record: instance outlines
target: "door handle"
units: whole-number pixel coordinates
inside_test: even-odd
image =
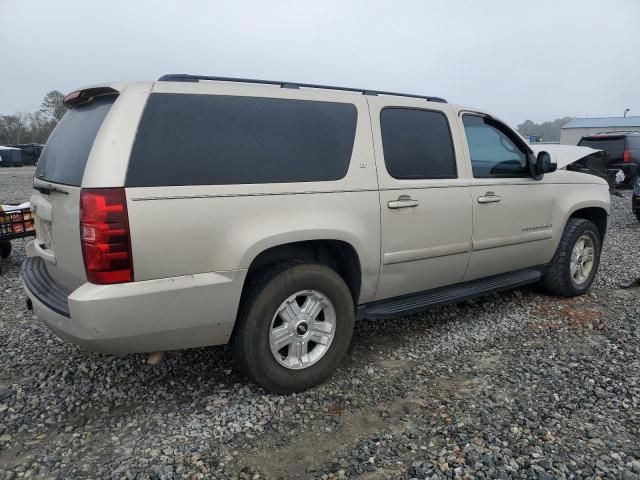
[[[500,202],[502,198],[501,196],[497,195],[493,192],[488,192],[483,196],[481,196],[477,198],[478,203],[484,204],[489,203],[493,203]]]
[[[405,195],[401,195],[398,199],[388,202],[388,208],[393,209],[407,208],[411,207],[415,207],[419,205],[419,201],[413,199],[409,196]]]

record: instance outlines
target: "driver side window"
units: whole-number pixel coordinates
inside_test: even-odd
[[[492,124],[492,120],[482,116],[467,114],[462,117],[470,153],[474,178],[515,177],[529,177],[529,170],[527,160],[527,154],[502,131]]]

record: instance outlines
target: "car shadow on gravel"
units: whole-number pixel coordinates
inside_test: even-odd
[[[263,395],[267,392],[247,382],[234,368],[229,350],[226,346],[200,348],[167,352],[165,358],[159,365],[151,366],[146,363],[147,354],[116,356],[95,353],[57,339],[32,313],[25,311],[23,321],[29,324],[30,341],[22,343],[23,356],[19,363],[8,362],[7,373],[0,375],[0,384],[5,387],[11,384],[24,385],[39,392],[41,401],[52,403],[45,408],[54,408],[59,399],[57,393],[72,393],[73,402],[66,402],[58,420],[66,419],[74,424],[90,421],[97,413],[118,415],[141,409],[162,407],[176,412],[205,405],[210,397],[243,387],[255,395]],[[370,368],[374,369],[401,370],[412,360],[411,356],[395,359],[393,354],[398,344],[423,343],[427,337],[433,344],[434,351],[440,354],[454,352],[465,346],[450,335],[467,327],[472,328],[477,319],[479,308],[489,317],[493,310],[505,308],[514,298],[531,303],[534,315],[551,318],[552,309],[536,313],[535,304],[537,294],[534,288],[525,288],[501,295],[494,295],[469,301],[462,305],[441,307],[422,314],[386,321],[374,321],[364,320],[356,323],[352,345],[343,364],[325,386],[348,380],[354,371]],[[45,379],[41,370],[43,363],[47,365]],[[567,317],[566,309],[556,313]],[[577,317],[576,322],[589,320]],[[41,348],[43,344],[48,347],[44,352]]]

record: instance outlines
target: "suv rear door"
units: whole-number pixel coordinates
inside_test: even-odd
[[[451,105],[408,98],[367,96],[370,106],[380,193],[381,219],[381,268],[376,300],[462,282],[471,247],[471,200],[458,130]]]
[[[40,157],[34,180],[34,191],[31,200],[36,226],[35,252],[47,262],[47,269],[53,278],[68,289],[73,290],[86,281],[80,241],[79,220],[80,192],[86,165],[98,133],[117,96],[114,90],[112,94],[97,96],[87,103],[73,107],[64,115],[52,133]]]

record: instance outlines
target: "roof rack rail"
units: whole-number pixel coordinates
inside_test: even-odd
[[[157,81],[188,82],[199,82],[200,80],[219,81],[249,83],[272,85],[277,85],[283,88],[297,89],[301,87],[306,88],[312,88],[356,92],[366,95],[376,96],[377,95],[388,95],[424,99],[431,102],[448,103],[445,99],[439,97],[382,91],[346,87],[342,87],[312,84],[288,82],[227,77],[208,76],[185,74],[167,74],[160,77]]]

